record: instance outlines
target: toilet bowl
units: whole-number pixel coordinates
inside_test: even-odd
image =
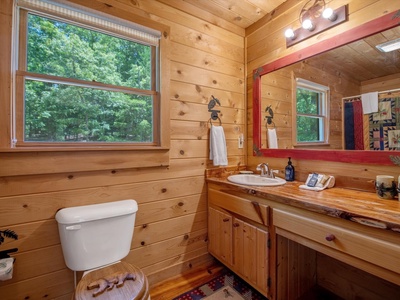
[[[65,208],[58,211],[55,217],[57,221],[64,258],[67,267],[74,271],[85,271],[82,278],[76,286],[73,299],[85,300],[89,299],[104,300],[108,299],[121,300],[146,300],[150,299],[147,279],[143,272],[137,267],[121,260],[129,254],[133,235],[136,213],[138,209],[136,200],[123,200],[120,201],[98,204]]]

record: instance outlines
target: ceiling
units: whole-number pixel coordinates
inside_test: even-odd
[[[236,25],[241,28],[245,29],[269,13],[287,0],[185,0],[181,1],[161,0],[156,0],[158,1],[190,14],[201,18],[206,17],[203,12],[206,12],[223,20]]]
[[[394,74],[400,74],[400,50],[384,53],[377,50],[375,46],[377,45],[400,37],[400,26],[396,27],[363,39],[319,55],[314,58],[309,59],[308,63],[321,68],[327,68],[334,70],[338,73],[344,74],[353,79],[360,82]]]
[[[359,82],[383,76],[400,73],[400,50],[388,54],[380,53],[374,46],[400,36],[400,29],[397,28],[365,39],[324,54],[325,67],[331,66],[336,66],[335,70],[340,73],[346,74]],[[156,0],[176,9],[208,21],[212,20],[217,23],[233,24],[242,29],[246,29],[285,2],[287,0]],[[319,55],[318,60],[323,59]]]

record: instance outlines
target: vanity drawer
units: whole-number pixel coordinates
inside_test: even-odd
[[[254,201],[243,198],[213,189],[208,189],[208,199],[209,205],[213,205],[218,206],[226,210],[240,215],[251,220],[264,225],[267,226],[269,225],[269,207],[256,201]]]
[[[328,247],[392,271],[396,273],[400,273],[400,235],[389,233],[382,230],[369,227],[357,224],[352,224],[352,222],[318,214],[312,213],[298,213],[277,209],[273,209],[273,224],[277,227]]]

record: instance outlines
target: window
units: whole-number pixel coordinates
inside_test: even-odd
[[[160,118],[161,110],[159,77],[160,48],[159,44],[160,33],[133,23],[73,6],[60,6],[50,1],[20,0],[18,4],[18,56],[15,61],[15,86],[14,147],[27,147],[54,146],[58,147],[105,146],[159,146],[161,133]]]
[[[296,144],[309,144],[322,143],[326,144],[328,141],[328,104],[329,88],[310,81],[298,78],[296,81],[296,111],[295,115],[296,133]]]

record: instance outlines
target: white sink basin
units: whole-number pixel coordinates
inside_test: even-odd
[[[239,174],[235,175],[232,175],[228,177],[228,181],[235,183],[244,185],[259,186],[277,186],[285,184],[287,182],[283,179],[279,178],[273,178],[261,177],[260,175],[248,174]]]

